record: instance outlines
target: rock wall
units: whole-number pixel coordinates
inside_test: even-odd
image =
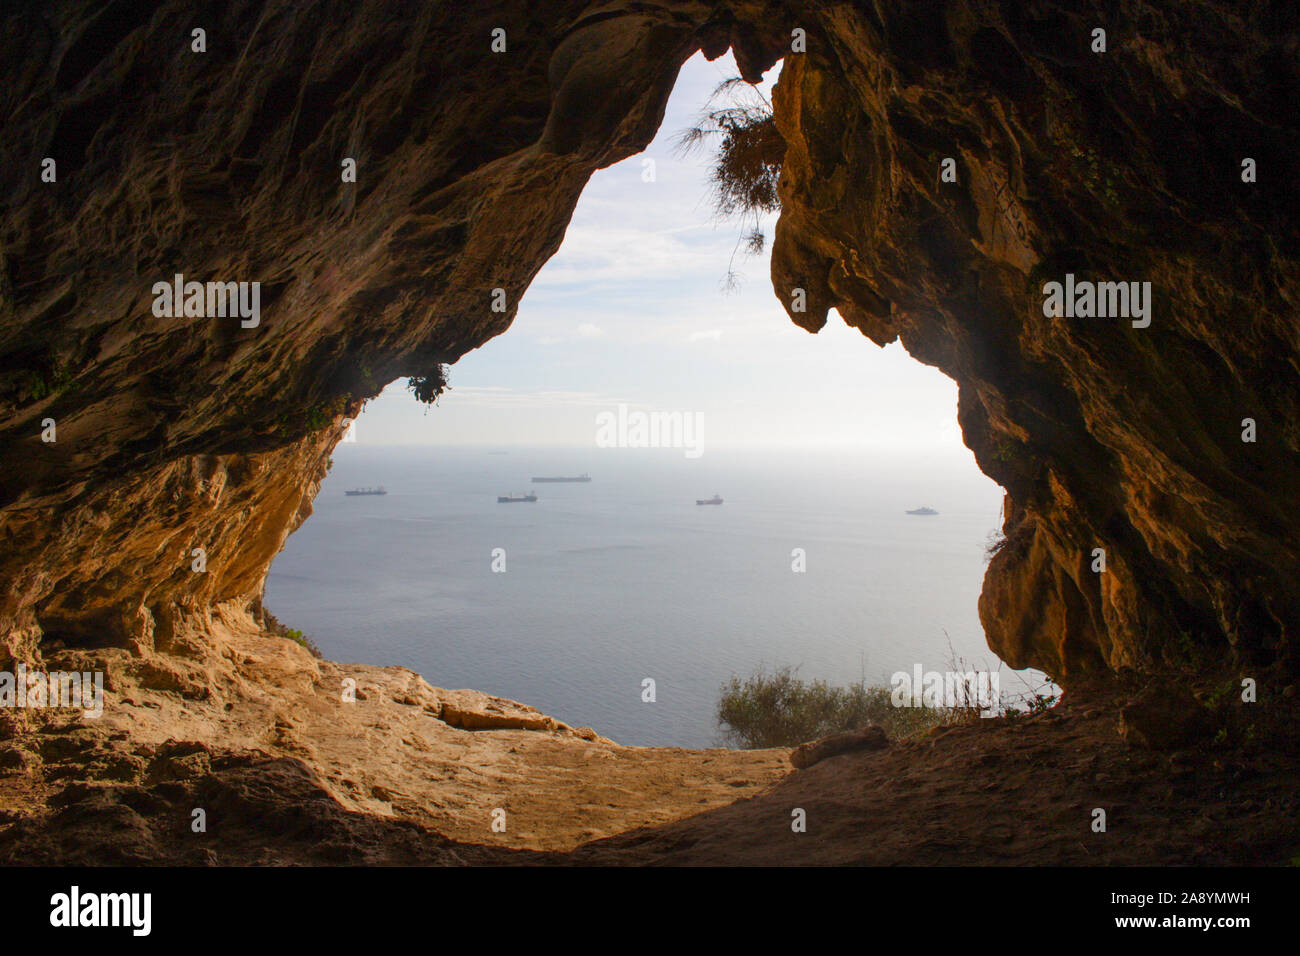
[[[1299,480],[1300,324],[1297,320],[1296,121],[1298,18],[1276,5],[1027,4],[1023,5],[882,4],[869,16],[850,3],[826,7],[807,55],[787,57],[775,110],[787,147],[772,274],[779,295],[804,286],[811,306],[793,320],[815,330],[830,306],[879,344],[899,338],[914,357],[942,369],[960,384],[960,426],[982,469],[1007,489],[1004,545],[990,563],[979,608],[990,646],[1014,666],[1036,665],[1059,677],[1116,668],[1222,662],[1230,648],[1254,662],[1293,661],[1300,617]],[[1151,282],[1150,325],[1126,318],[1045,316],[1043,285],[1069,275],[1085,281]],[[1257,182],[1242,181],[1245,158],[1256,161]],[[1097,26],[1106,30],[1106,52],[1093,51]],[[955,183],[940,175],[944,159],[954,159]],[[1256,442],[1242,441],[1247,418],[1255,421]],[[1096,548],[1104,549],[1105,571],[1094,572]]]
[[[1,50],[5,67],[3,267],[0,271],[0,629],[11,652],[31,653],[41,632],[69,641],[125,640],[148,646],[161,619],[259,595],[270,560],[307,513],[345,419],[399,375],[424,375],[507,329],[530,279],[558,246],[581,189],[596,167],[631,155],[653,137],[680,64],[695,49],[694,28],[708,13],[602,11],[566,2],[505,4],[241,2],[203,6],[67,2],[7,11]],[[152,286],[179,273],[188,281],[261,281],[260,323],[247,329],[239,318],[155,317]],[[507,29],[505,53],[489,49],[495,28]],[[44,157],[55,159],[56,182],[40,179]],[[193,549],[206,551],[206,573],[192,572]],[[193,51],[192,29],[205,28],[206,52]],[[346,158],[356,159],[356,183],[342,181]],[[494,289],[505,290],[506,311],[492,311]],[[52,418],[55,442],[42,440]]]
[[[559,244],[580,192],[593,170],[635,153],[653,137],[680,65],[698,49],[715,57],[730,47],[750,80],[786,57],[774,107],[787,150],[772,268],[774,290],[799,325],[815,332],[831,308],[877,343],[895,340],[960,383],[960,425],[982,468],[1007,489],[1006,542],[990,564],[980,609],[991,646],[1015,666],[1038,665],[1058,677],[1240,655],[1295,666],[1300,325],[1295,321],[1297,24],[1282,4],[629,2],[240,2],[204,4],[60,1],[3,13],[0,323],[0,658],[37,655],[42,637],[165,648],[181,617],[201,621],[219,601],[256,605],[271,558],[307,514],[345,420],[396,376],[427,374],[507,329],[528,283]],[[1044,316],[1041,288],[1070,274],[1094,281],[1151,281],[1152,323]],[[262,282],[261,319],[154,316],[152,286],[179,273],[189,281]],[[795,28],[806,32],[807,52],[787,54]],[[1242,158],[1257,160],[1258,181],[1242,183]],[[1107,30],[1107,52],[1090,50],[1095,26]],[[1243,443],[1241,420],[1257,422],[1258,441]],[[343,159],[356,159],[356,183],[341,178]],[[193,548],[207,553],[205,573],[191,570]],[[1096,547],[1106,549],[1106,572],[1091,571]],[[55,159],[56,182],[42,181],[43,159]],[[939,175],[946,157],[955,159],[956,182]],[[193,29],[205,30],[206,51],[193,52]]]

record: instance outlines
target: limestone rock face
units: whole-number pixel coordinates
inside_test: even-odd
[[[776,119],[787,144],[772,268],[774,287],[789,307],[791,288],[806,288],[810,308],[792,319],[816,330],[829,306],[878,343],[899,339],[913,356],[946,372],[960,384],[960,423],[982,469],[1006,488],[1005,543],[989,565],[979,610],[991,647],[1014,666],[1038,665],[1058,677],[1239,651],[1257,659],[1293,658],[1300,618],[1297,450],[1299,403],[1296,184],[1282,168],[1300,141],[1290,99],[1297,91],[1294,20],[1285,38],[1263,7],[1247,18],[1228,5],[1150,9],[1037,4],[991,16],[975,4],[938,4],[924,17],[911,4],[887,3],[860,17],[849,4],[827,6],[807,55],[787,57],[776,95]],[[1150,281],[1154,306],[1145,329],[1122,317],[1046,317],[1043,285],[1071,274],[1084,281]],[[1243,183],[1243,158],[1282,164],[1268,182]],[[1092,27],[1106,28],[1107,52],[1092,53]],[[1247,417],[1260,429],[1256,443],[1242,442]],[[955,160],[956,183],[940,176],[947,158]],[[1094,549],[1105,550],[1105,572],[1094,572]]]
[[[787,55],[774,103],[786,153],[772,265],[773,289],[799,325],[815,332],[831,308],[878,344],[895,340],[960,383],[960,425],[983,470],[1006,487],[1005,544],[990,563],[979,610],[992,647],[1013,666],[1036,665],[1059,677],[1238,655],[1293,666],[1299,625],[1300,324],[1297,320],[1296,25],[1279,6],[1091,4],[662,2],[519,0],[492,3],[232,1],[197,16],[191,5],[60,0],[6,9],[0,34],[3,199],[0,298],[0,659],[38,656],[42,639],[125,644],[143,655],[202,629],[218,602],[256,606],[270,560],[307,514],[345,420],[396,376],[427,374],[506,330],[531,279],[557,246],[590,173],[637,151],[653,137],[680,65],[698,49],[713,57],[731,47],[751,80],[788,51],[792,29],[806,31],[808,52]],[[180,273],[192,281],[261,282],[261,320],[154,316],[152,285]],[[1043,283],[1079,280],[1152,283],[1151,322],[1044,315]],[[1257,182],[1242,182],[1242,159],[1256,160]],[[1106,29],[1106,52],[1092,52],[1094,26]],[[57,181],[42,181],[42,159],[55,159]],[[1258,441],[1242,442],[1244,418],[1256,422]],[[206,30],[206,52],[192,51],[194,28]],[[194,548],[206,553],[206,572],[191,571]],[[340,176],[347,158],[356,159],[356,183]],[[807,310],[794,312],[793,289],[805,290]],[[955,183],[941,177],[943,159],[954,159]]]
[[[200,617],[217,601],[255,600],[284,537],[305,518],[346,420],[398,375],[424,375],[507,329],[531,277],[558,247],[580,191],[594,169],[638,151],[655,133],[680,63],[698,46],[694,31],[711,13],[705,5],[644,11],[569,3],[443,4],[232,2],[199,23],[186,5],[70,2],[6,9],[4,27],[3,257],[0,264],[0,621],[4,655],[31,656],[42,633],[74,641],[116,640],[148,646],[177,614]],[[155,317],[153,283],[185,280],[261,283],[260,323],[247,329],[239,318]],[[206,29],[206,52],[193,52],[191,30]],[[40,179],[44,157],[55,159],[56,182]],[[489,49],[497,27],[506,30],[506,52]],[[191,570],[195,547],[206,553],[206,573]],[[356,160],[356,182],[343,181],[346,159]],[[492,311],[496,289],[504,290],[505,312]],[[41,440],[49,420],[56,442]]]

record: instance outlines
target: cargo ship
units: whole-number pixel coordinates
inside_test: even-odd
[[[586,472],[578,476],[535,476],[530,479],[534,483],[579,483],[590,482],[592,479]]]
[[[703,500],[699,499],[695,500],[697,505],[720,505],[724,502],[720,496],[715,494],[712,498]]]
[[[930,516],[939,514],[940,513],[931,508],[923,506],[924,507],[912,510],[907,510],[906,513],[910,515]]]
[[[387,494],[386,490],[382,486],[375,488],[362,488],[344,491],[347,496],[362,496],[383,495]]]
[[[498,496],[497,501],[501,503],[528,502],[536,502],[538,499],[536,494],[530,494],[518,496],[514,495],[502,496]]]

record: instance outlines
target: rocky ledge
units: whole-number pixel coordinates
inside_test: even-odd
[[[669,821],[751,795],[790,770],[786,752],[623,747],[587,728],[572,728],[525,705],[473,691],[437,689],[406,668],[344,665],[318,659],[293,641],[266,633],[238,606],[219,606],[202,634],[176,635],[168,653],[134,656],[122,649],[46,649],[49,671],[102,671],[105,675],[103,714],[97,718],[72,710],[32,710],[0,732],[0,860],[12,863],[69,862],[278,861],[309,851],[321,859],[392,862],[412,849],[367,844],[364,833],[418,833],[423,848],[477,845],[535,850],[567,850],[587,841]],[[40,831],[103,827],[81,848],[63,838],[41,848]],[[339,827],[336,846],[322,835],[330,820]],[[204,810],[206,831],[195,833],[193,811]],[[438,848],[429,861],[457,859]]]

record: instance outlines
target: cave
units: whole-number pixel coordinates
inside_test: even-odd
[[[1208,842],[1188,829],[1159,844],[1108,844],[1105,862],[1278,862],[1296,854],[1294,703],[1300,560],[1300,327],[1295,318],[1298,242],[1295,16],[1281,5],[1060,3],[507,2],[493,6],[241,0],[203,13],[207,49],[194,51],[190,8],[61,1],[4,12],[4,253],[0,263],[0,665],[106,671],[110,707],[96,726],[0,709],[0,857],[10,861],[193,861],[214,848],[168,843],[135,792],[182,803],[200,791],[225,809],[227,861],[486,862],[539,851],[599,862],[937,862],[985,859],[1006,823],[936,846],[866,847],[846,822],[840,851],[774,848],[741,839],[747,805],[722,798],[701,818],[643,817],[650,842],[614,835],[562,851],[474,839],[403,798],[410,755],[344,748],[320,688],[347,682],[394,727],[433,718],[452,728],[528,735],[539,762],[596,742],[521,704],[424,686],[414,675],[316,662],[265,636],[262,595],[270,562],[307,516],[347,422],[390,380],[425,379],[509,328],[526,288],[559,246],[583,187],[596,170],[640,152],[655,135],[679,69],[690,56],[731,54],[749,83],[783,61],[772,103],[784,149],[770,279],[793,324],[817,333],[832,310],[878,346],[896,342],[958,383],[961,433],[983,472],[1006,489],[1002,546],[988,566],[978,609],[990,649],[1014,668],[1037,667],[1066,688],[1065,708],[1026,727],[958,728],[912,750],[954,748],[994,766],[1025,745],[1052,760],[1122,761],[1146,805],[1166,814],[1207,773],[1225,794],[1247,777],[1269,795]],[[784,756],[748,770],[778,805],[887,799],[842,770],[854,761],[895,759],[870,741],[790,775]],[[261,282],[259,322],[156,314],[151,289],[179,273],[201,282]],[[1148,316],[1049,314],[1044,297],[1068,281],[1149,284]],[[1056,809],[1012,842],[1050,862],[1078,862]],[[268,834],[259,778],[308,811]],[[134,836],[95,835],[95,813],[135,815]],[[32,797],[48,782],[104,783],[47,804]],[[1055,799],[1066,815],[1094,800],[1082,779]],[[1166,793],[1141,789],[1173,767],[1194,768]],[[61,856],[46,834],[74,829],[85,836]],[[711,836],[690,839],[692,821],[712,815]],[[475,735],[485,761],[501,739]],[[1057,740],[1079,733],[1087,758]]]

